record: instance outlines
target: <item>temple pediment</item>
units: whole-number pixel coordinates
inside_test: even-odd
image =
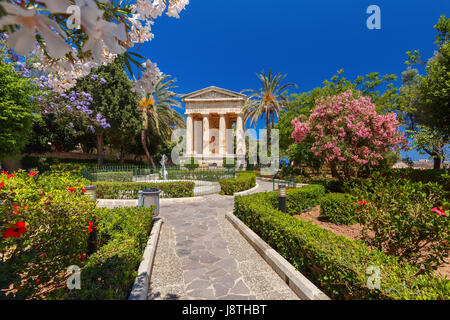
[[[181,97],[183,101],[208,100],[243,100],[247,97],[245,95],[240,93],[212,86],[204,89],[200,90],[184,95]]]

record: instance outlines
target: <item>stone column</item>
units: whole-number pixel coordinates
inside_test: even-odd
[[[193,116],[190,114],[187,115],[186,132],[186,154],[190,156],[193,154]]]
[[[203,154],[202,153],[203,134],[202,133],[202,121],[194,121],[194,154],[199,155]]]
[[[205,156],[209,156],[210,152],[209,151],[209,144],[210,140],[209,127],[209,114],[203,114],[203,155]]]
[[[236,146],[237,164],[238,166],[242,164],[245,166],[245,156],[246,152],[245,139],[245,131],[243,118],[242,114],[237,115],[236,132]]]
[[[226,149],[226,123],[225,114],[219,114],[220,118],[219,123],[219,155],[224,156],[225,156],[227,152]]]

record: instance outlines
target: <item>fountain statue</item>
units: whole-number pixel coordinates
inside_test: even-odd
[[[165,164],[168,158],[167,157],[167,156],[163,154],[160,163],[162,167],[160,173],[163,178],[163,180],[167,180],[168,173],[165,167]]]

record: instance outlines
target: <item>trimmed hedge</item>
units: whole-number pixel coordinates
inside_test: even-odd
[[[400,263],[396,257],[389,256],[378,250],[371,250],[361,241],[347,239],[306,221],[292,217],[279,211],[274,207],[273,200],[276,196],[276,192],[235,197],[235,203],[234,214],[238,217],[309,279],[329,296],[334,299],[450,299],[450,281],[424,274],[418,275],[419,269],[407,263]],[[371,274],[367,274],[369,266],[377,266],[381,272],[379,289],[369,289],[367,283],[372,284]],[[290,195],[288,191],[288,202]]]
[[[160,195],[163,198],[173,198],[194,197],[194,189],[195,183],[188,181],[176,181],[172,182],[156,183],[134,182],[97,182],[93,184],[97,186],[97,198],[102,199],[138,199],[138,191],[151,188],[156,188],[162,191]]]
[[[328,193],[321,199],[320,203],[320,207],[321,215],[327,218],[331,222],[338,224],[351,225],[357,223],[357,218],[356,207],[357,200],[352,196],[348,194],[340,193]]]
[[[337,179],[331,179],[321,178],[319,179],[311,179],[309,183],[314,184],[320,184],[324,186],[326,190],[327,193],[344,193],[345,191],[345,183]]]
[[[142,259],[143,254],[153,222],[153,214],[154,208],[134,208],[126,208],[110,209],[102,208],[98,209],[98,215],[101,217],[98,226],[100,247],[98,251],[87,259],[86,263],[81,272],[81,290],[72,290],[65,299],[123,300],[128,298],[137,275],[137,270]],[[66,293],[68,289],[64,289]]]
[[[221,187],[221,194],[228,195],[232,195],[237,192],[248,190],[256,186],[256,175],[252,172],[238,172],[236,178],[220,180],[219,183]]]

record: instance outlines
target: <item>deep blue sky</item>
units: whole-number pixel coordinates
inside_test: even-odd
[[[237,91],[249,88],[259,89],[259,82],[255,73],[271,68],[275,72],[287,74],[286,81],[296,83],[298,87],[295,92],[309,91],[334,75],[338,69],[344,69],[346,77],[350,79],[372,72],[400,75],[405,69],[406,51],[420,49],[423,57],[428,59],[434,52],[435,31],[433,27],[442,13],[450,17],[450,0],[300,0],[191,0],[187,10],[183,11],[179,20],[163,16],[157,19],[153,28],[155,39],[140,48],[139,53],[156,62],[163,73],[172,75],[178,79],[178,93],[187,93],[213,85]],[[382,30],[369,30],[366,26],[368,5],[377,5],[381,8]],[[414,158],[427,158],[410,151],[408,155]]]

